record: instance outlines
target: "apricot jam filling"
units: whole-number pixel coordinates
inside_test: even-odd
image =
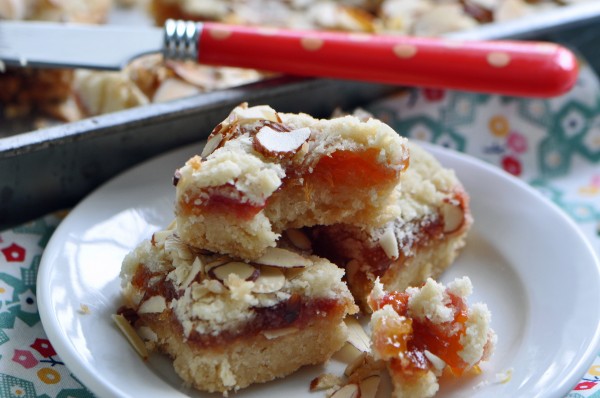
[[[323,298],[309,299],[298,294],[292,294],[289,298],[269,307],[253,307],[249,309],[255,315],[248,321],[234,329],[224,330],[218,333],[201,334],[194,331],[186,338],[190,343],[199,348],[214,348],[241,339],[253,337],[265,331],[294,327],[302,329],[315,323],[332,319],[340,320],[345,311],[345,304],[334,298]],[[153,273],[143,266],[139,266],[132,279],[132,284],[135,288],[144,292],[142,302],[151,297],[158,295],[164,296],[168,306],[163,313],[140,314],[134,309],[124,306],[120,307],[117,312],[125,317],[133,326],[138,327],[159,322],[170,322],[175,331],[183,337],[183,327],[180,321],[169,307],[170,301],[181,296],[183,292],[177,290],[171,281],[167,280],[165,273]],[[151,284],[150,279],[159,279]]]
[[[377,302],[369,301],[374,310],[380,309],[387,305],[391,305],[395,312],[404,317],[395,322],[390,322],[380,326],[375,336],[374,345],[384,358],[390,359],[391,367],[396,372],[409,375],[430,370],[432,366],[427,359],[425,354],[426,350],[443,360],[455,375],[460,375],[468,368],[468,364],[458,355],[464,348],[460,341],[466,330],[466,323],[468,316],[466,303],[463,299],[447,291],[450,301],[447,306],[452,309],[454,315],[451,321],[440,323],[434,323],[426,318],[422,320],[407,316],[409,295],[403,292],[392,292],[387,294]]]
[[[381,184],[396,179],[401,171],[408,166],[404,163],[399,169],[395,169],[391,165],[379,162],[378,158],[380,150],[372,148],[359,152],[340,150],[321,158],[314,168],[310,178],[333,187],[337,186],[353,186],[360,187]]]
[[[346,264],[354,258],[359,258],[362,264],[366,265],[369,273],[373,277],[383,277],[393,262],[401,263],[405,261],[407,257],[423,248],[444,237],[444,226],[442,217],[422,218],[412,221],[411,225],[419,226],[413,229],[413,235],[405,234],[402,240],[398,239],[399,257],[392,260],[385,252],[380,244],[370,245],[364,244],[359,248],[351,248],[347,245],[356,245],[357,240],[351,227],[345,227],[341,225],[315,227],[309,230],[310,235],[313,242],[313,249],[315,254],[326,258],[335,264],[342,265]]]
[[[266,331],[292,327],[303,329],[318,321],[324,320],[323,314],[327,314],[327,317],[339,319],[343,315],[344,307],[339,301],[332,298],[324,298],[309,300],[293,294],[289,299],[270,307],[251,308],[254,313],[252,319],[236,330],[225,330],[217,334],[200,334],[193,331],[188,339],[192,343],[200,348],[214,347],[230,343],[239,339],[250,338]]]
[[[191,196],[188,200],[182,201],[180,205],[184,214],[200,214],[205,213],[228,214],[234,215],[241,220],[250,220],[266,206],[266,202],[259,204],[253,203],[249,201],[231,183],[216,187],[211,187],[201,194],[195,196]]]
[[[294,166],[290,161],[285,168],[287,175],[304,179],[307,186],[318,184],[326,184],[334,190],[336,186],[349,187],[359,187],[383,184],[387,181],[394,181],[400,172],[389,165],[379,163],[377,159],[379,151],[375,149],[368,149],[362,152],[342,151],[337,151],[328,156],[322,157],[310,173],[307,167]],[[196,195],[191,195],[180,204],[184,214],[199,214],[204,213],[231,214],[242,220],[249,220],[267,206],[267,200],[259,204],[250,202],[232,183],[209,188]]]

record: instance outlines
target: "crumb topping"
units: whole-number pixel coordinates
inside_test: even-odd
[[[315,257],[299,257],[302,261],[297,260],[293,252],[283,249],[253,263],[248,263],[225,256],[195,249],[182,242],[173,231],[161,231],[154,234],[152,239],[145,242],[125,258],[122,272],[125,289],[134,299],[132,304],[139,314],[161,313],[168,308],[181,325],[185,336],[200,335],[217,335],[225,330],[231,331],[252,320],[260,310],[288,304],[292,301],[297,301],[299,305],[307,305],[318,300],[338,302],[348,305],[354,301],[342,281],[343,270],[325,260]],[[274,265],[273,260],[280,261],[282,265]],[[268,261],[271,265],[257,263]],[[227,266],[225,273],[219,271]]]
[[[468,276],[452,281],[447,287],[429,278],[423,286],[407,288],[405,292],[384,292],[380,283],[375,283],[375,288],[369,298],[369,304],[374,311],[372,318],[374,356],[391,362],[391,368],[396,372],[403,375],[431,371],[439,372],[448,366],[454,374],[460,375],[488,357],[493,349],[495,342],[495,335],[490,327],[491,315],[485,304],[477,303],[468,308],[466,301],[467,296],[472,293],[472,285]]]
[[[234,109],[226,119],[214,129],[208,139],[208,148],[203,151],[204,159],[196,157],[187,162],[178,172],[177,189],[186,202],[197,204],[205,202],[210,195],[208,187],[219,188],[230,185],[236,189],[225,192],[226,196],[244,203],[263,205],[268,197],[281,187],[284,177],[294,175],[301,177],[305,173],[310,174],[321,158],[330,156],[337,151],[348,151],[357,152],[377,149],[376,161],[393,170],[401,171],[407,166],[408,152],[405,148],[405,139],[400,137],[388,126],[374,119],[363,122],[352,116],[330,120],[318,120],[304,114],[281,114],[266,105],[250,107],[244,103]],[[189,196],[192,188],[195,196]]]

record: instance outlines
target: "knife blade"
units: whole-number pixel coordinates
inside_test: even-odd
[[[402,85],[442,88],[510,95],[537,97],[550,97],[565,93],[575,84],[578,74],[577,60],[571,51],[554,43],[508,41],[467,41],[386,35],[298,30],[228,25],[217,23],[168,20],[163,28],[102,26],[33,22],[0,21],[0,61],[8,66],[58,67],[120,70],[134,59],[145,54],[161,52],[167,59],[190,59],[208,65],[242,67],[305,76],[326,77]]]

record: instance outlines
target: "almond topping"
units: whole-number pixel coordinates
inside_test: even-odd
[[[203,264],[199,257],[196,257],[187,276],[185,280],[182,284],[181,287],[184,289],[191,285],[197,275],[203,271]]]
[[[221,133],[217,133],[215,134],[210,136],[205,145],[202,152],[201,153],[201,158],[205,158],[217,149],[221,143],[223,139],[223,135]]]
[[[251,292],[258,293],[271,293],[276,292],[282,289],[285,285],[286,279],[282,270],[277,268],[269,267],[261,267],[260,273],[259,277],[255,281]]]
[[[260,152],[266,155],[280,155],[293,154],[298,151],[310,136],[311,132],[309,128],[305,127],[287,132],[280,132],[275,130],[268,126],[265,126],[260,129],[255,138],[255,142],[259,144],[259,153]]]
[[[208,273],[214,268],[221,265],[231,261],[231,259],[227,257],[220,257],[216,259],[206,264],[205,263],[204,270],[207,274]]]
[[[269,340],[292,334],[298,332],[299,329],[295,327],[287,327],[289,328],[284,328],[272,330],[268,330],[262,331],[262,334]]]
[[[372,375],[367,377],[359,382],[360,396],[362,398],[375,398],[377,394],[381,378],[379,375]]]
[[[286,249],[269,247],[262,256],[254,261],[255,263],[283,268],[300,268],[310,266],[313,262],[296,253]]]
[[[146,326],[141,326],[137,331],[137,335],[138,333],[139,337],[146,341],[155,342],[159,341],[158,340],[158,336],[153,330]]]
[[[330,398],[359,398],[360,396],[360,392],[359,388],[357,384],[348,384],[339,389],[332,394]]]
[[[195,86],[177,78],[169,78],[164,80],[153,95],[152,102],[158,103],[191,96],[200,93],[200,90]]]
[[[350,377],[353,373],[366,364],[367,354],[363,352],[363,353],[355,358],[352,362],[347,365],[344,371],[344,375],[348,377]]]
[[[289,229],[285,231],[285,234],[292,244],[298,249],[308,251],[312,249],[312,245],[306,234],[300,230],[296,229]]]
[[[347,317],[345,320],[346,325],[348,328],[348,337],[347,341],[356,348],[360,351],[368,353],[370,350],[370,339],[357,319],[353,317]]]
[[[366,355],[357,349],[352,345],[347,342],[342,346],[342,348],[335,353],[335,358],[341,362],[348,364],[355,362],[358,357]]]
[[[310,391],[312,392],[329,389],[343,384],[343,379],[336,375],[329,373],[325,373],[318,376],[311,381],[310,386]]]
[[[173,231],[165,230],[161,230],[163,231],[158,231],[153,234],[151,239],[151,243],[154,247],[158,246],[162,246],[167,238],[172,232]]]
[[[187,260],[192,260],[194,257],[188,245],[184,243],[175,235],[169,235],[164,242],[164,248],[166,252],[172,255],[177,255],[180,259]]]
[[[141,304],[138,310],[138,314],[153,313],[162,313],[166,308],[166,302],[164,296],[152,296]]]
[[[296,278],[301,275],[304,271],[304,268],[287,268],[286,270],[285,268],[285,273],[286,279],[291,280],[295,279]]]
[[[230,274],[236,274],[240,279],[250,281],[256,280],[259,276],[259,272],[257,268],[252,265],[247,263],[234,261],[235,262],[228,262],[214,267],[210,269],[208,273],[212,278],[217,279],[223,282],[227,279]]]
[[[389,225],[385,230],[385,231],[379,240],[379,244],[389,259],[396,260],[399,256],[399,251],[397,239],[393,226],[394,225]]]
[[[203,88],[210,87],[210,85],[214,79],[206,69],[199,67],[197,63],[180,62],[167,60],[166,65],[170,70],[174,72],[177,77],[186,82],[201,89]]]
[[[144,360],[148,358],[148,351],[143,341],[123,315],[117,314],[112,314],[112,319],[131,345],[135,350]]]
[[[232,115],[237,117],[238,122],[242,123],[246,123],[261,120],[278,121],[278,116],[276,111],[269,106],[265,105],[259,105],[261,106],[246,107],[238,106],[232,111]]]
[[[443,218],[444,222],[444,226],[443,233],[450,233],[455,231],[459,229],[462,225],[464,221],[464,213],[463,209],[459,206],[446,202],[442,204],[441,211]]]

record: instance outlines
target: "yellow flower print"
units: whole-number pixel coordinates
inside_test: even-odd
[[[488,126],[492,134],[498,137],[504,137],[508,135],[510,128],[509,123],[505,116],[499,115],[495,115],[489,119]]]

